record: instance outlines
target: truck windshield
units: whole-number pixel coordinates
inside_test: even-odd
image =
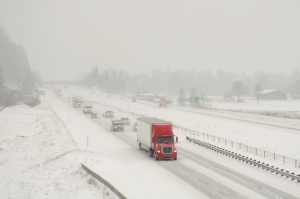
[[[165,142],[174,143],[174,137],[172,136],[168,136],[170,137],[157,137],[157,143],[164,143]]]

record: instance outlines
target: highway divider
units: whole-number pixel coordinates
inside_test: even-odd
[[[263,170],[270,171],[271,173],[275,173],[276,175],[280,175],[281,177],[285,177],[297,182],[298,184],[300,181],[300,175],[297,175],[294,173],[289,172],[288,170],[280,169],[277,167],[272,166],[263,162],[244,156],[241,154],[236,153],[219,147],[203,141],[193,138],[187,136],[186,139],[188,141],[198,145],[216,152],[224,155],[238,160],[257,167],[262,169]]]
[[[84,170],[89,174],[100,182],[104,184],[107,187],[116,195],[120,198],[118,199],[127,199],[121,192],[110,183],[98,174],[93,171],[87,167],[87,166],[82,163],[81,165],[83,170]]]

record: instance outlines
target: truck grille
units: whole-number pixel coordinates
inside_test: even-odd
[[[163,147],[163,153],[166,154],[171,154],[172,152],[172,147]]]

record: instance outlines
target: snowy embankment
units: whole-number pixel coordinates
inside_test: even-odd
[[[0,185],[0,198],[38,198],[73,198],[101,198],[105,189],[102,185],[94,183],[93,179],[82,170],[80,163],[86,159],[101,160],[100,155],[84,151],[80,151],[62,122],[52,110],[50,110],[48,105],[43,99],[43,103],[37,107],[33,108],[21,105],[7,108],[0,112],[0,174],[1,178]]]

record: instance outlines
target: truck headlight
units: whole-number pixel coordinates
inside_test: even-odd
[[[176,149],[172,152],[177,153],[177,150]]]
[[[159,151],[158,149],[157,153],[161,153],[160,149]]]

